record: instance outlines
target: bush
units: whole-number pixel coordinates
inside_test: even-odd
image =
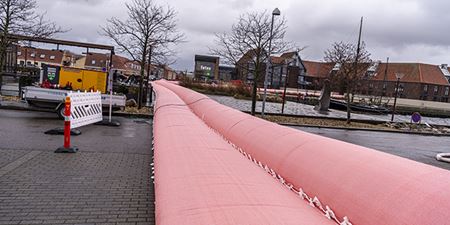
[[[179,83],[182,86],[202,93],[207,94],[217,95],[234,96],[239,95],[245,97],[251,97],[251,87],[242,83],[235,84],[229,83],[218,83],[220,84],[212,83],[202,83],[190,78],[182,78]]]
[[[21,76],[19,79],[19,83],[21,87],[30,86],[32,85],[33,81],[33,79],[29,76]]]
[[[121,85],[114,88],[117,90],[114,90],[115,92],[124,94],[125,95],[129,93],[129,88],[125,85]]]

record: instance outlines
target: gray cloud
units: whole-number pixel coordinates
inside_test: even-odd
[[[176,48],[178,54],[175,68],[193,70],[193,54],[208,54],[208,46],[214,46],[214,33],[228,31],[241,13],[252,11],[271,10],[277,6],[286,18],[289,26],[287,39],[294,42],[299,46],[310,46],[302,52],[303,58],[319,60],[323,58],[323,53],[335,41],[356,42],[360,15],[364,17],[363,38],[374,59],[384,59],[389,56],[392,61],[417,61],[437,64],[444,63],[450,63],[450,34],[447,30],[447,26],[450,22],[450,16],[447,12],[450,7],[450,2],[439,0],[371,0],[362,1],[350,0],[312,0],[212,0],[208,1],[196,0],[168,0],[158,2],[162,4],[167,4],[175,8],[178,12],[179,27],[186,35],[187,42],[179,44]],[[109,40],[99,35],[100,26],[104,25],[107,18],[113,16],[125,18],[127,13],[123,3],[130,0],[37,0],[41,11],[47,11],[47,17],[65,28],[71,28],[70,32],[60,35],[60,38],[72,40],[112,44]]]

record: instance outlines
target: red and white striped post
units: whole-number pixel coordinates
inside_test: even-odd
[[[64,121],[64,146],[59,148],[54,152],[57,153],[75,153],[79,150],[78,149],[77,147],[70,147],[71,124],[70,120],[71,116],[71,100],[69,96],[67,96],[65,100]]]
[[[71,106],[71,101],[69,96],[67,96],[65,100],[64,123],[64,148],[70,148],[70,118],[71,114],[70,110]]]

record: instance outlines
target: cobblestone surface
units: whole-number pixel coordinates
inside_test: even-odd
[[[0,150],[0,168],[1,168],[14,161],[27,153],[27,151],[19,150],[14,151]]]
[[[314,106],[293,102],[287,102],[285,105],[285,114],[294,115],[319,116],[323,117],[338,118],[347,118],[346,112],[342,111],[336,110],[331,109],[328,114],[322,114],[314,110]],[[247,100],[236,99],[232,97],[227,96],[223,96],[209,95],[210,98],[220,103],[239,110],[244,111],[251,111],[251,101]],[[352,118],[357,119],[367,120],[386,121],[390,121],[392,115],[376,115],[364,114],[352,113]],[[422,117],[422,121],[430,124],[441,125],[445,125],[450,126],[450,119],[442,118],[426,117]],[[265,112],[270,113],[281,113],[281,103],[266,102]],[[410,116],[402,115],[395,115],[395,121],[400,122],[410,122]],[[261,113],[262,109],[262,102],[258,101],[256,105],[256,111]]]
[[[89,126],[82,135],[78,137],[77,142],[83,146],[77,154],[56,154],[45,146],[52,144],[54,137],[58,143],[62,141],[62,137],[58,136],[49,138],[42,133],[29,134],[33,137],[42,135],[41,140],[50,140],[50,144],[36,147],[37,151],[28,150],[32,146],[25,143],[17,144],[9,144],[2,134],[4,128],[0,125],[0,169],[14,166],[12,170],[0,176],[0,224],[154,224],[154,196],[153,185],[150,178],[152,157],[151,146],[151,123],[137,123],[129,119],[118,118],[123,125],[119,128]],[[46,124],[59,123],[49,119],[42,119],[40,128],[45,130]],[[0,110],[0,117],[9,113]],[[25,158],[31,152],[36,153],[30,158]],[[40,143],[31,139],[22,142],[29,142]],[[15,112],[19,114],[23,113],[28,115],[33,112]],[[129,143],[129,147],[124,147],[122,142]],[[25,147],[19,150],[14,146]],[[17,119],[17,124],[21,124],[21,120]],[[31,128],[29,132],[35,132]],[[54,147],[59,147],[56,143]]]

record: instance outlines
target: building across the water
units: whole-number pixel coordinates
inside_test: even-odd
[[[399,81],[399,97],[403,98],[432,101],[449,102],[449,98],[450,84],[449,85],[450,73],[447,65],[435,65],[420,63],[390,63],[388,64],[377,61],[372,64],[367,71],[356,90],[357,94],[369,95],[376,96],[391,97],[395,96],[397,77],[402,77]],[[303,61],[307,71],[304,78],[307,82],[304,88],[311,89],[321,89],[323,81],[329,77],[335,65],[331,63],[308,61]]]
[[[387,64],[380,61],[375,61],[370,65],[356,89],[356,94],[389,97],[394,97],[396,89],[397,76],[401,75],[399,82],[399,97],[404,98],[422,100],[446,102],[450,102],[450,73],[448,65],[444,64],[440,65],[435,65],[420,63],[391,63]],[[289,52],[276,56],[270,57],[271,65],[267,80],[270,88],[277,89],[285,86],[292,88],[316,90],[320,90],[325,80],[331,78],[333,70],[339,69],[335,63],[307,60],[303,60],[297,52]],[[248,83],[254,82],[254,68],[252,54],[255,51],[249,51],[241,57],[235,67],[229,66],[220,66],[220,57],[200,55],[195,55],[195,68],[194,75],[196,79],[203,80],[214,80],[219,81],[241,80]],[[266,64],[264,61],[260,67],[262,69],[260,79],[256,81],[262,87],[266,68]]]
[[[195,68],[194,72],[195,76],[196,79],[205,80],[219,80],[219,57],[211,56],[199,55],[195,55]]]

